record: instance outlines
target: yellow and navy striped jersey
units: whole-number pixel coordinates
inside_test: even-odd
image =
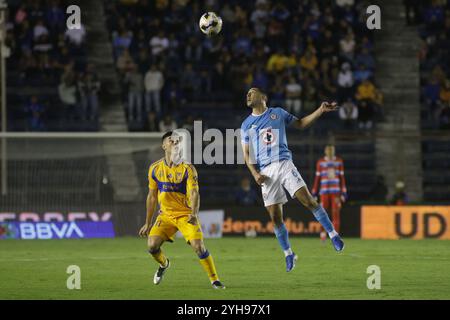
[[[177,165],[169,166],[166,163],[164,158],[151,164],[148,173],[149,189],[154,190],[158,189],[158,201],[160,208],[161,214],[165,214],[170,216],[177,217],[190,214],[192,213],[189,195],[192,189],[198,189],[198,177],[197,172],[194,166],[190,164],[181,163]]]

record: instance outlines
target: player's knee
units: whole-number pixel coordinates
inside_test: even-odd
[[[150,254],[155,254],[159,252],[160,250],[160,245],[156,243],[152,242],[150,242],[148,246],[148,250]]]
[[[310,210],[313,210],[319,206],[318,202],[311,196],[303,197],[301,201],[304,206]]]

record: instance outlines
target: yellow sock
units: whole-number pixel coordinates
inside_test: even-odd
[[[156,261],[162,266],[165,266],[167,262],[167,259],[163,253],[162,250],[160,250],[156,253],[151,253],[151,254]]]
[[[207,257],[199,260],[201,265],[208,275],[209,278],[211,282],[218,280],[219,280],[213,258],[212,257],[209,253],[208,253]]]

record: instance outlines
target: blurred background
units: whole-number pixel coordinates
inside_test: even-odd
[[[295,163],[310,188],[314,180],[316,161],[323,156],[326,143],[333,143],[344,162],[349,199],[342,209],[342,228],[344,235],[360,236],[360,207],[369,204],[389,204],[444,205],[450,203],[450,74],[449,66],[450,0],[386,0],[256,1],[124,0],[120,1],[8,0],[2,10],[3,20],[0,26],[2,49],[2,83],[1,188],[0,209],[5,219],[19,219],[21,213],[34,213],[41,218],[44,213],[111,212],[117,235],[134,234],[144,220],[147,189],[147,171],[150,163],[161,157],[160,134],[180,127],[192,131],[194,120],[203,120],[203,128],[237,129],[250,111],[245,105],[245,94],[250,87],[258,87],[267,92],[271,106],[280,106],[299,117],[309,114],[325,100],[337,100],[341,107],[338,112],[326,115],[306,131],[289,130],[288,137]],[[244,165],[198,165],[202,208],[225,210],[225,219],[267,221],[258,188]],[[223,30],[217,37],[205,37],[198,28],[198,19],[205,11],[214,11],[223,18]],[[381,7],[381,30],[368,30],[366,8],[373,3]],[[66,7],[74,4],[81,8],[81,29],[68,30]],[[291,200],[286,215],[296,223],[307,224],[312,219]],[[247,228],[231,229],[224,233],[243,234]],[[306,228],[293,234],[317,233]]]

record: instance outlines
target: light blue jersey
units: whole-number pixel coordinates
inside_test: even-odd
[[[259,169],[262,169],[271,163],[286,160],[292,160],[292,155],[288,147],[286,135],[286,127],[298,118],[281,108],[276,107],[274,108],[268,108],[262,115],[256,115],[252,114],[247,117],[242,124],[241,129],[241,135],[242,143],[250,146],[250,157],[252,162],[258,165]]]

